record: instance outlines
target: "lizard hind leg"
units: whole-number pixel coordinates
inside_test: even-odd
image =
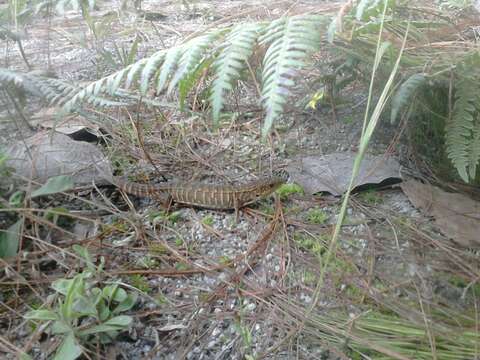
[[[167,195],[169,196],[165,199],[164,200],[162,206],[166,209],[166,213],[169,214],[171,209],[173,206],[174,201],[172,196],[171,195]]]
[[[235,223],[238,224],[239,220],[239,214],[240,206],[239,202],[237,198],[234,198],[234,202],[235,218]]]

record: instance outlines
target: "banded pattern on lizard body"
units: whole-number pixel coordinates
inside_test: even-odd
[[[213,209],[233,209],[237,210],[242,207],[252,203],[272,193],[288,180],[289,175],[285,170],[275,171],[271,176],[269,176],[243,184],[235,186],[229,185],[206,185],[194,183],[172,183],[151,185],[125,181],[117,178],[109,180],[114,184],[126,192],[137,196],[146,197],[151,197],[159,200],[164,203],[168,203],[170,199],[177,203]]]

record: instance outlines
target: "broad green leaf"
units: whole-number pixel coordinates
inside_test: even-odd
[[[95,317],[97,316],[97,310],[95,304],[91,301],[96,299],[92,298],[88,298],[84,296],[80,296],[75,299],[73,306],[73,310],[80,316],[87,316],[89,315]]]
[[[132,317],[124,315],[120,315],[109,320],[103,324],[97,325],[85,330],[79,332],[79,335],[83,337],[84,336],[94,334],[107,332],[112,331],[125,330],[130,325],[132,321]]]
[[[111,326],[115,326],[119,328],[123,327],[124,328],[130,325],[132,321],[132,317],[131,316],[123,315],[119,315],[121,316],[117,316],[111,319],[105,323],[103,324],[106,325]]]
[[[82,353],[82,348],[78,344],[75,338],[73,333],[69,333],[64,339],[62,343],[56,353],[54,360],[74,360],[78,358]]]
[[[130,310],[135,304],[139,296],[135,293],[130,293],[125,300],[120,303],[113,311],[114,315],[115,314]]]
[[[6,258],[16,256],[19,247],[20,237],[21,236],[20,231],[22,227],[23,223],[23,219],[19,219],[16,223],[12,225],[6,230],[0,230],[0,258]]]
[[[92,302],[97,306],[102,299],[102,290],[96,287],[91,290],[92,300],[93,298]]]
[[[69,190],[73,188],[74,184],[72,178],[69,176],[63,175],[53,177],[48,180],[47,183],[42,186],[38,189],[32,192],[31,195],[32,198],[40,196],[48,195],[57,193]]]
[[[73,280],[70,284],[63,304],[61,308],[62,308],[62,313],[65,319],[71,319],[73,315],[74,311],[73,304],[78,295],[84,293],[84,282],[82,274],[78,274],[80,275],[75,276]]]
[[[111,312],[104,299],[102,297],[102,300],[97,304],[97,308],[99,319],[102,322],[106,321],[111,315]]]
[[[118,284],[113,284],[111,285],[105,286],[102,291],[104,299],[105,299],[109,302],[112,301],[112,298],[114,294],[118,288]]]
[[[115,284],[107,286],[103,289],[103,294],[104,296],[109,302],[114,301],[119,303],[123,301],[127,298],[127,294],[125,290],[118,287],[118,284]]]
[[[64,334],[68,333],[72,331],[72,328],[67,324],[63,321],[59,320],[57,321],[55,321],[51,327],[51,330],[52,334]]]
[[[57,279],[59,280],[55,280],[52,284],[52,288],[59,293],[63,295],[66,295],[74,279]]]
[[[57,314],[53,311],[49,310],[34,310],[27,312],[24,316],[24,318],[30,320],[57,320],[58,318]]]
[[[99,334],[99,339],[101,344],[106,344],[111,343],[113,339],[117,336],[119,332],[117,331],[110,331],[108,332]]]

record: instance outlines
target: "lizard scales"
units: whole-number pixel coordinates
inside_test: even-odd
[[[272,193],[288,180],[289,174],[284,170],[279,170],[268,176],[239,185],[219,185],[211,184],[207,185],[192,183],[172,183],[151,185],[125,181],[118,178],[111,179],[112,183],[126,192],[141,197],[151,197],[159,200],[165,203],[171,200],[177,203],[193,206],[222,210],[233,209],[237,210],[242,207],[252,203]]]

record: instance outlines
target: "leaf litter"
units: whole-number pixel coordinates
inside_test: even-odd
[[[463,247],[480,247],[480,202],[460,193],[450,193],[445,191],[438,187],[423,183],[413,179],[409,179],[401,184],[402,189],[415,207],[420,208],[425,211],[425,213],[434,218],[435,223],[444,235]]]

